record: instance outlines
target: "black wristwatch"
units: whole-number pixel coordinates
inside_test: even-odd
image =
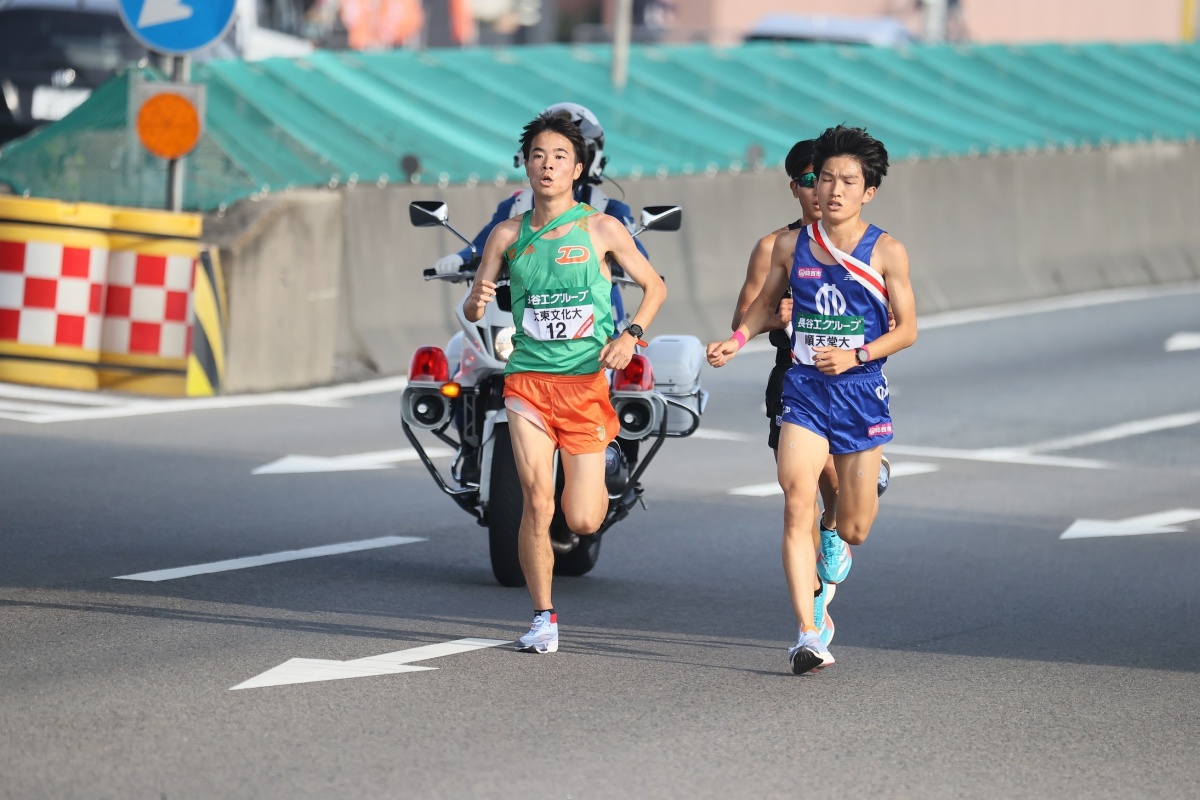
[[[644,332],[643,328],[635,323],[631,323],[625,330],[637,340],[641,341],[643,338]]]
[[[864,365],[869,362],[870,358],[869,351],[864,347],[855,348],[855,354],[858,365]]]

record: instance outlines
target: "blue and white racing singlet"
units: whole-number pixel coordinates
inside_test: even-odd
[[[888,312],[886,286],[883,277],[869,266],[876,241],[886,232],[871,224],[847,260],[850,269],[840,263],[832,265],[823,264],[812,255],[812,247],[821,247],[821,242],[834,249],[819,223],[805,227],[799,232],[789,279],[793,298],[792,335],[792,355],[797,368],[817,373],[813,360],[815,348],[826,347],[852,349],[866,345],[888,330]],[[881,357],[843,373],[848,376],[880,371],[885,360]]]

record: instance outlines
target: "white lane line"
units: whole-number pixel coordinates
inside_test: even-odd
[[[1200,349],[1200,333],[1196,332],[1179,332],[1170,337],[1165,343],[1164,347],[1166,352],[1173,352],[1189,350]]]
[[[10,400],[0,396],[0,412],[12,412],[4,415],[13,418],[27,419],[29,414],[40,414],[45,413],[47,406],[43,403],[33,403]],[[16,414],[21,416],[12,416],[12,414]]]
[[[372,539],[240,558],[170,569],[166,569],[114,577],[118,579],[156,582],[198,575],[249,568],[264,565],[394,546],[426,541],[426,539],[417,537],[388,536]]]
[[[339,472],[390,469],[396,463],[420,460],[416,450],[410,448],[385,451],[380,451],[329,457],[302,455],[289,455],[252,470],[252,475]],[[428,448],[425,453],[431,458],[450,457],[454,452],[447,448]]]
[[[935,472],[939,470],[938,465],[919,462],[901,462],[891,464],[891,479],[895,478]],[[753,497],[764,497],[780,495],[783,493],[781,488],[777,482],[773,482],[735,488],[729,491],[729,495]],[[889,452],[894,452],[893,448],[889,447]]]
[[[701,439],[719,441],[745,441],[748,439],[747,435],[737,432],[712,429],[707,429],[700,426],[689,438]]]
[[[1083,469],[1104,469],[1110,466],[1104,462],[1095,460],[1033,454],[1026,449],[1016,448],[996,448],[972,450],[932,447],[900,445],[890,443],[885,447],[886,452],[919,457],[1015,464]]]
[[[764,497],[782,494],[782,489],[776,481],[771,483],[759,484],[740,487],[729,490],[729,495],[755,497]]]
[[[114,396],[96,392],[77,391],[27,386],[19,384],[0,384],[0,395],[10,398],[42,401],[66,405],[91,406],[117,406],[129,402],[127,398]]]
[[[1029,452],[1039,452],[1070,449],[1113,441],[1120,439],[1181,427],[1200,424],[1200,410],[1123,423],[1094,431],[1076,435],[1058,438],[1028,445],[1020,449]]]
[[[988,307],[923,315],[920,320],[920,329],[924,330],[1003,319],[1018,316],[1090,307],[1100,305],[1177,296],[1183,294],[1200,293],[1200,282],[1193,281],[1174,285],[1098,291],[1064,297],[1047,298]]]
[[[340,401],[348,398],[402,390],[407,384],[407,377],[401,376],[358,383],[296,391],[243,395],[233,395],[205,398],[157,399],[119,399],[108,396],[108,402],[92,402],[105,408],[65,408],[58,406],[47,406],[40,415],[22,418],[21,421],[43,424],[109,419],[181,412],[286,405],[321,407],[341,407]],[[41,398],[58,403],[68,402],[86,405],[75,393],[62,393],[77,399],[68,400],[62,397],[53,401],[49,396]],[[0,385],[0,394],[17,397],[12,385]]]
[[[935,472],[940,470],[939,465],[919,462],[900,462],[891,465],[890,477],[895,478]]]
[[[886,451],[911,456],[1084,469],[1105,469],[1111,467],[1105,461],[1050,455],[1044,453],[1090,446],[1160,431],[1200,424],[1200,410],[1128,422],[1088,432],[1034,443],[1019,447],[986,448],[970,450],[889,444]]]

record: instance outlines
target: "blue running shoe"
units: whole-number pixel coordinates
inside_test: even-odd
[[[789,663],[793,673],[798,675],[813,671],[817,671],[834,664],[835,660],[825,644],[821,640],[819,634],[814,632],[804,632],[800,636],[796,644],[789,649],[788,654]]]
[[[846,579],[852,565],[852,557],[849,546],[840,538],[835,530],[829,530],[821,527],[820,531],[821,541],[820,551],[818,555],[816,568],[818,577],[823,581],[830,584],[836,584]]]
[[[824,645],[829,645],[834,635],[835,627],[827,609],[828,604],[833,600],[836,585],[822,582],[822,592],[815,597],[814,604],[814,617],[818,630],[818,635]]]

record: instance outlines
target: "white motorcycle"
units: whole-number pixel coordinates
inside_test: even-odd
[[[513,348],[514,327],[507,270],[498,275],[496,298],[477,322],[467,321],[460,302],[454,310],[462,331],[453,335],[446,347],[422,346],[414,353],[401,401],[403,430],[440,489],[488,529],[491,566],[500,585],[518,587],[525,584],[518,553],[518,536],[522,512],[522,492],[515,464],[503,398],[504,368]],[[689,436],[697,430],[708,396],[699,383],[705,356],[703,345],[696,337],[663,335],[654,338],[624,369],[611,372],[611,400],[621,425],[617,441],[621,449],[620,463],[605,476],[611,504],[601,528],[593,535],[579,536],[568,530],[560,506],[550,527],[557,575],[582,576],[596,565],[603,534],[640,502],[645,509],[641,477],[667,438]],[[410,221],[417,227],[442,226],[470,246],[470,241],[451,226],[445,202],[419,201],[410,204]],[[682,210],[677,206],[646,206],[636,235],[648,230],[674,231],[680,228]],[[426,431],[455,451],[448,479],[430,457],[415,432]],[[426,268],[424,278],[459,283],[473,280],[478,255],[458,273],[441,276]],[[561,503],[563,476],[560,464],[557,471],[557,499]],[[640,443],[650,441],[649,451],[639,457]],[[632,285],[626,277],[615,279]]]

